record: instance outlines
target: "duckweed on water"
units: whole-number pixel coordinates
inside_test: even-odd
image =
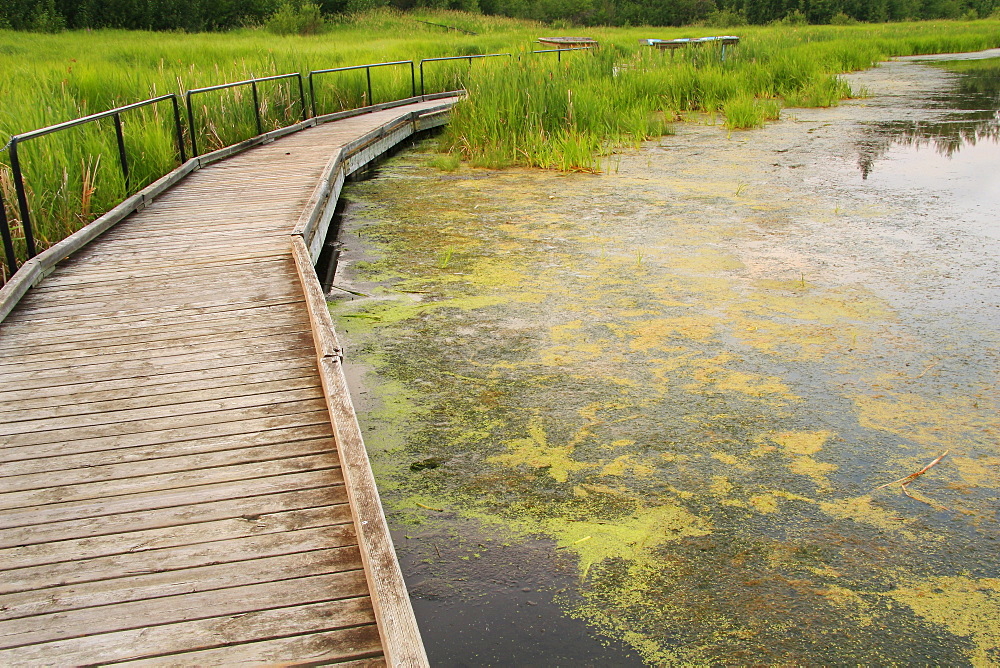
[[[782,271],[749,252],[769,228],[760,220],[803,217],[835,208],[825,194],[769,182],[766,198],[753,186],[734,196],[740,163],[718,167],[676,157],[667,169],[626,157],[621,173],[600,177],[529,172],[434,171],[413,153],[388,166],[390,177],[357,185],[352,216],[357,235],[383,259],[349,270],[378,297],[341,302],[334,309],[352,351],[375,371],[368,388],[380,398],[362,418],[392,522],[448,526],[429,506],[477,520],[514,541],[536,535],[550,539],[553,553],[575,556],[577,586],[557,597],[564,609],[636,648],[649,663],[900,663],[954,660],[983,664],[997,661],[997,554],[988,547],[995,538],[997,400],[985,370],[966,369],[955,387],[938,382],[936,341],[910,327],[908,315],[864,283],[823,268],[815,251],[781,240]],[[949,447],[954,454],[911,487],[948,511],[876,487],[912,473]],[[744,160],[747,174],[762,158],[750,149],[727,160]],[[412,472],[410,464],[434,458],[441,465]],[[438,261],[444,247],[455,249],[445,269]]]

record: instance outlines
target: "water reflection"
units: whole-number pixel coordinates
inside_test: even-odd
[[[893,146],[900,145],[917,149],[933,147],[939,155],[951,158],[966,146],[974,146],[982,142],[1000,143],[1000,60],[962,61],[945,63],[941,66],[960,75],[954,89],[945,93],[931,96],[928,107],[949,111],[932,120],[898,120],[868,124],[864,135],[858,143],[858,163],[863,179],[867,179],[878,160],[882,160]]]

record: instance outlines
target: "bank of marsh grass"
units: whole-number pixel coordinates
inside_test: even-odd
[[[638,38],[696,36],[716,32],[709,28],[599,28],[586,31],[602,43],[599,50],[568,53],[559,62],[553,54],[529,54],[539,36],[561,32],[535,23],[452,12],[411,15],[380,11],[355,16],[320,36],[277,36],[258,29],[219,34],[150,33],[117,31],[72,32],[54,35],[0,32],[0,143],[15,134],[161,94],[262,76],[369,63],[459,55],[511,53],[506,57],[426,64],[427,93],[464,87],[470,92],[441,139],[443,150],[481,166],[525,165],[566,170],[599,170],[607,153],[669,131],[669,122],[686,110],[722,113],[731,128],[754,127],[777,116],[779,106],[827,106],[851,93],[836,74],[864,68],[891,55],[979,50],[1000,45],[1000,21],[940,22],[856,26],[742,27],[740,44],[725,55],[710,47],[664,54],[638,45]],[[125,195],[111,120],[27,142],[21,150],[36,236],[41,248],[56,242],[114,205]],[[169,104],[131,112],[123,118],[134,191],[170,170],[177,162]],[[363,71],[316,76],[316,103],[319,114],[410,95],[409,67],[388,67],[372,70],[373,98],[369,100]],[[249,88],[197,95],[195,132],[202,151],[239,141],[256,133]],[[296,82],[290,80],[260,84],[264,130],[294,123],[303,113]],[[0,152],[0,188],[22,260],[25,255],[7,154]],[[416,21],[425,19],[479,33],[471,36]]]

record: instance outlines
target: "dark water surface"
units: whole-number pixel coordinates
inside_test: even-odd
[[[372,180],[350,186],[339,285],[346,289],[331,307],[347,348],[361,422],[432,664],[442,666],[767,664],[994,665],[1000,661],[1000,561],[997,510],[1000,497],[1000,257],[996,78],[985,60],[975,64],[897,62],[851,77],[872,94],[830,110],[792,110],[763,130],[732,134],[700,117],[677,125],[677,134],[611,160],[602,176],[531,171],[435,170],[430,142],[393,159]]]

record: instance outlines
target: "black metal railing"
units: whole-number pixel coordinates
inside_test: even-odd
[[[199,156],[196,139],[197,132],[195,122],[192,100],[192,95],[208,92],[249,85],[251,88],[257,134],[263,134],[263,125],[257,83],[294,78],[298,79],[299,96],[301,107],[301,116],[303,121],[308,118],[308,109],[306,105],[304,89],[301,72],[287,74],[256,78],[241,81],[189,90],[185,95],[192,152],[193,157]]]
[[[28,140],[110,117],[114,122],[120,163],[126,195],[131,192],[131,176],[125,145],[121,113],[170,100],[172,101],[177,148],[181,164],[187,160],[178,94],[167,94],[25,133],[13,136],[8,144],[11,169],[27,257],[31,258],[38,254],[18,149],[19,145]],[[297,78],[302,121],[309,119],[310,107],[313,117],[318,116],[314,79],[316,75],[365,69],[366,75],[368,105],[374,105],[371,72],[374,68],[409,65],[411,77],[411,96],[416,96],[416,67],[413,60],[408,60],[315,70],[308,72],[311,105],[307,106],[302,73],[292,73],[251,79],[189,90],[185,94],[192,157],[198,156],[197,131],[192,97],[198,94],[243,86],[251,86],[257,135],[262,135],[264,130],[258,83]],[[11,276],[17,269],[18,263],[9,221],[0,192],[0,236]],[[428,58],[419,61],[421,95],[425,94],[425,63],[461,60],[471,63],[477,59],[514,56],[510,53],[495,53],[446,57]],[[567,51],[588,50],[593,47],[586,46],[531,51],[536,54],[553,53],[561,60],[561,53]]]
[[[3,200],[2,191],[0,191],[0,233],[8,266],[9,274],[13,275],[17,267],[15,251]]]
[[[428,62],[435,62],[459,60],[468,60],[469,64],[472,64],[473,59],[478,59],[507,56],[513,59],[512,53],[498,53],[494,54],[484,54],[446,57],[428,58],[419,60],[420,80],[420,89],[421,95],[425,94],[424,64]]]
[[[587,50],[594,49],[590,46],[586,46],[582,47],[575,47],[551,49],[536,50],[530,51],[533,54],[557,53],[557,61],[561,61],[561,54],[564,52]]]
[[[114,121],[120,164],[127,196],[131,188],[128,160],[125,147],[121,113],[171,100],[174,114],[174,121],[178,151],[181,163],[186,160],[177,94],[167,94],[47,127],[12,136],[8,145],[11,171],[18,204],[21,225],[26,245],[26,254],[29,259],[35,256],[37,252],[19,154],[19,146],[28,140],[111,117]],[[7,256],[7,264],[12,274],[17,269],[17,262],[5,213],[0,219],[5,252]]]
[[[398,61],[316,70],[310,71],[308,75],[313,118],[318,116],[317,105],[317,99],[314,86],[314,75],[352,71],[363,69],[366,71],[367,91],[366,106],[374,105],[371,74],[371,68],[404,65],[408,64],[410,68],[411,80],[411,96],[416,96],[415,68],[413,60]]]

